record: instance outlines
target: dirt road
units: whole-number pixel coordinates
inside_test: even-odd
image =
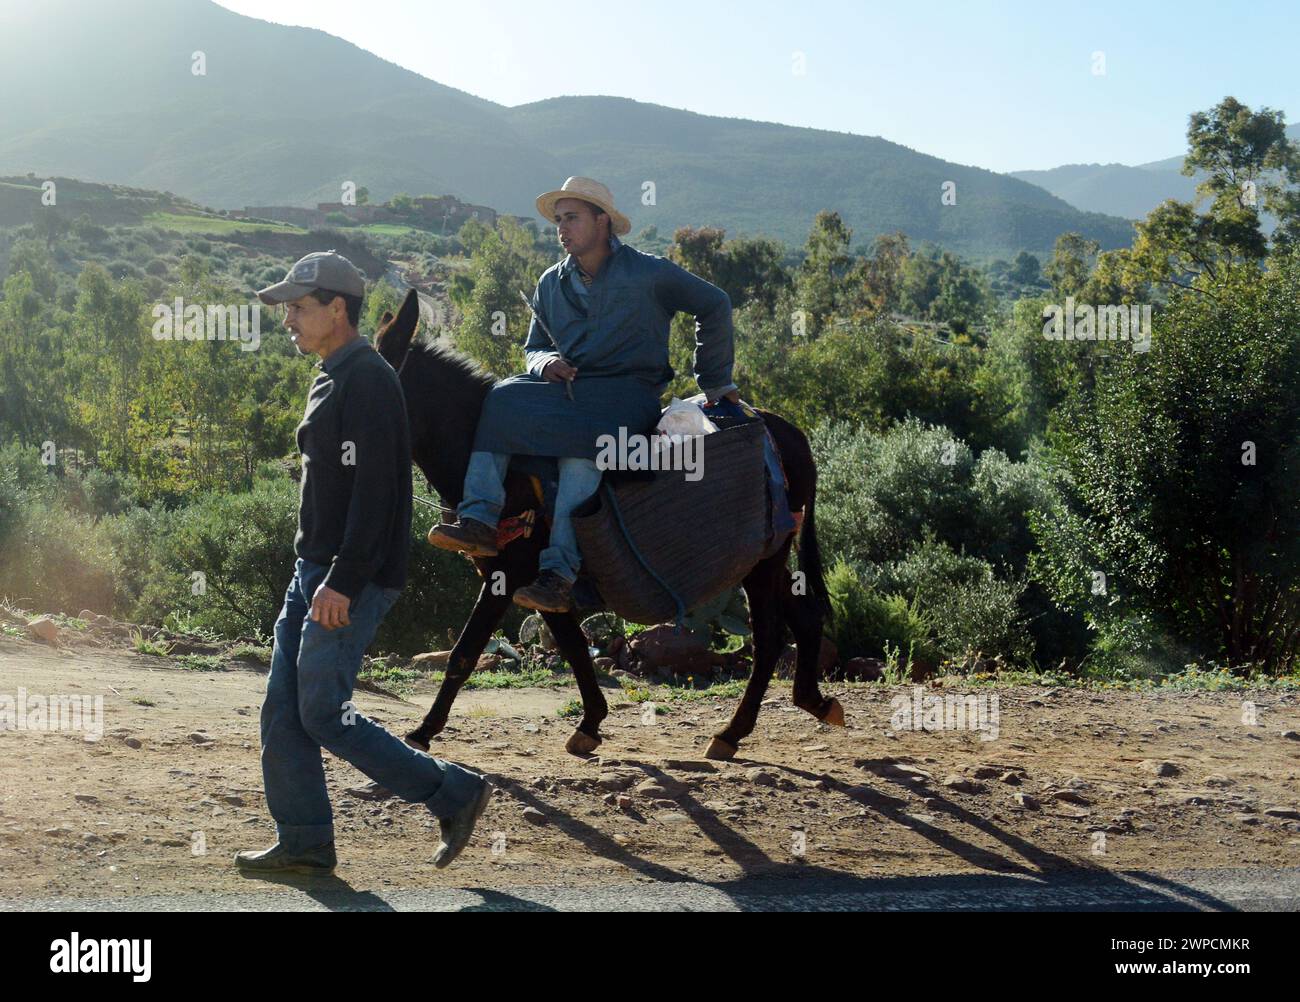
[[[891,880],[961,877],[983,888],[1052,874],[1113,883],[1116,873],[1238,868],[1249,873],[1300,866],[1300,698],[1284,693],[1161,692],[1146,694],[1024,687],[977,691],[996,698],[996,730],[902,730],[899,713],[919,706],[913,688],[830,684],[846,708],[848,727],[832,730],[790,706],[788,686],[778,685],[735,763],[705,761],[707,739],[732,710],[732,701],[675,702],[661,716],[609,689],[612,711],[599,755],[585,761],[563,753],[571,723],[555,715],[574,689],[466,691],[434,753],[486,771],[501,785],[465,855],[447,872],[432,869],[435,824],[421,805],[360,800],[343,792],[366,777],[326,754],[343,888],[384,898],[463,888],[589,888],[609,894],[633,884],[698,881],[716,888],[792,877],[791,892],[841,879],[874,893]],[[261,789],[257,717],[266,677],[252,670],[196,671],[126,651],[57,650],[4,636],[0,641],[0,697],[68,695],[103,697],[102,737],[82,730],[0,730],[0,865],[4,904],[158,896],[270,894],[282,888],[241,878],[229,863],[234,852],[274,840]],[[360,710],[400,734],[427,709],[431,693],[416,691],[407,702],[358,692]]]

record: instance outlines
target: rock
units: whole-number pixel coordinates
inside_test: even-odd
[[[1085,806],[1090,806],[1092,802],[1087,798],[1073,790],[1061,790],[1053,793],[1052,796],[1059,801]]]
[[[1280,737],[1287,740],[1300,741],[1300,733],[1292,730],[1284,730],[1278,733]]]
[[[1300,812],[1293,808],[1278,806],[1266,807],[1263,812],[1267,816],[1276,818],[1294,820],[1300,820]]]
[[[854,657],[844,662],[837,679],[848,681],[878,681],[883,678],[886,665],[883,660],[875,658]]]
[[[1039,810],[1039,804],[1037,800],[1029,794],[1022,792],[1018,792],[1013,795],[1013,798],[1020,807],[1030,810]]]
[[[609,772],[600,775],[596,784],[597,788],[612,793],[616,793],[624,791],[630,787],[636,778],[632,775]]]
[[[999,781],[1005,784],[1012,785],[1019,785],[1021,781],[1019,774],[1009,771],[1002,773],[999,777]]]
[[[633,792],[640,796],[661,799],[672,799],[680,795],[683,791],[683,786],[665,777],[661,779],[654,778],[646,779],[635,787]]]
[[[612,657],[597,657],[594,662],[594,667],[597,672],[604,674],[608,674],[617,668],[617,663]]]
[[[499,668],[502,658],[495,654],[483,654],[477,659],[475,671],[494,671]]]
[[[615,799],[615,805],[621,810],[630,810],[634,802],[632,797],[626,794],[618,794]]]
[[[420,654],[413,657],[412,661],[414,665],[418,665],[422,670],[429,670],[436,667],[446,665],[452,653],[449,649],[445,651],[429,652]]]
[[[226,795],[221,797],[222,801],[228,805],[238,807],[242,807],[246,805],[246,801],[241,797],[237,795]]]
[[[867,769],[886,777],[903,779],[918,783],[932,781],[934,777],[931,773],[917,767],[887,759],[877,761],[860,759],[855,762],[856,767]]]
[[[214,739],[201,732],[197,731],[189,734],[188,738],[192,743],[201,745],[204,744],[213,743]]]
[[[126,746],[133,749],[140,749],[142,745],[141,741],[133,737],[128,737],[123,740],[123,742]]]
[[[663,763],[663,768],[678,771],[708,773],[718,773],[718,767],[712,762],[705,760],[688,760],[666,759]]]
[[[684,630],[679,634],[673,624],[662,624],[650,628],[636,635],[631,641],[630,650],[639,661],[642,673],[666,672],[670,677],[675,674],[698,672],[707,673],[722,656],[708,650],[709,638]]]
[[[538,733],[539,729],[538,725],[534,723],[527,723],[523,725],[522,730],[526,733]]]
[[[25,628],[27,633],[33,640],[53,646],[58,646],[59,629],[56,623],[49,617],[39,617],[28,622]]]
[[[814,745],[803,746],[800,751],[807,753],[820,752],[828,750],[829,746],[825,744],[812,744]]]
[[[1206,776],[1203,782],[1206,786],[1218,788],[1226,787],[1234,785],[1234,782],[1226,776],[1219,774],[1211,774]]]
[[[772,773],[766,770],[759,768],[752,768],[747,770],[745,775],[747,780],[754,785],[763,786],[777,786],[777,781],[776,776]]]
[[[1152,774],[1158,777],[1175,777],[1181,774],[1181,769],[1172,762],[1148,759],[1143,761],[1138,765],[1141,770]]]
[[[1234,815],[1234,819],[1240,823],[1253,826],[1261,823],[1260,818],[1252,814],[1238,813]]]
[[[823,637],[818,655],[817,679],[830,678],[838,661],[838,651],[835,645],[829,638]],[[797,646],[788,644],[776,661],[775,672],[777,678],[787,678],[793,676],[797,659]]]
[[[1001,770],[997,767],[991,766],[977,766],[970,771],[971,778],[978,780],[990,779],[999,776]]]
[[[983,792],[985,788],[982,784],[977,783],[969,779],[956,774],[951,774],[944,779],[943,783],[944,787],[958,792],[971,794]]]
[[[85,804],[97,804],[100,802],[98,797],[90,794],[75,794],[74,798],[77,802]]]
[[[536,808],[530,806],[523,810],[523,818],[533,824],[537,825],[546,824],[548,819],[544,813]]]

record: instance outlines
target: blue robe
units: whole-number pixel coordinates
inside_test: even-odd
[[[601,435],[618,436],[620,426],[630,435],[649,433],[661,413],[660,397],[675,374],[669,363],[669,326],[675,313],[684,312],[696,317],[694,372],[699,387],[712,399],[735,388],[732,378],[734,355],[731,305],[726,293],[668,260],[638,251],[612,238],[610,255],[589,289],[582,286],[572,254],[546,271],[538,282],[531,304],[559,343],[559,353],[534,316],[525,346],[528,372],[502,381],[487,395],[476,434],[473,450],[504,454],[596,459]],[[541,375],[544,366],[561,355],[580,371],[572,384],[575,400],[567,399],[564,383],[548,383]]]

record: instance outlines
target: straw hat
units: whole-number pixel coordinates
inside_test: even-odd
[[[555,205],[560,199],[571,198],[580,199],[596,205],[610,216],[612,232],[620,236],[629,233],[632,227],[629,219],[614,208],[613,196],[607,187],[598,181],[584,177],[570,177],[564,183],[561,189],[539,195],[536,201],[537,208],[542,217],[550,223],[554,223]]]

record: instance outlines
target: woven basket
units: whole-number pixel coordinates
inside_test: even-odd
[[[583,559],[583,573],[593,579],[607,607],[628,621],[647,625],[665,622],[737,585],[760,559],[768,541],[768,504],[763,447],[766,427],[759,420],[705,435],[702,444],[702,478],[688,481],[685,471],[658,471],[651,480],[614,483],[607,476],[598,494],[574,511],[573,524]],[[681,610],[669,591],[681,598]]]

